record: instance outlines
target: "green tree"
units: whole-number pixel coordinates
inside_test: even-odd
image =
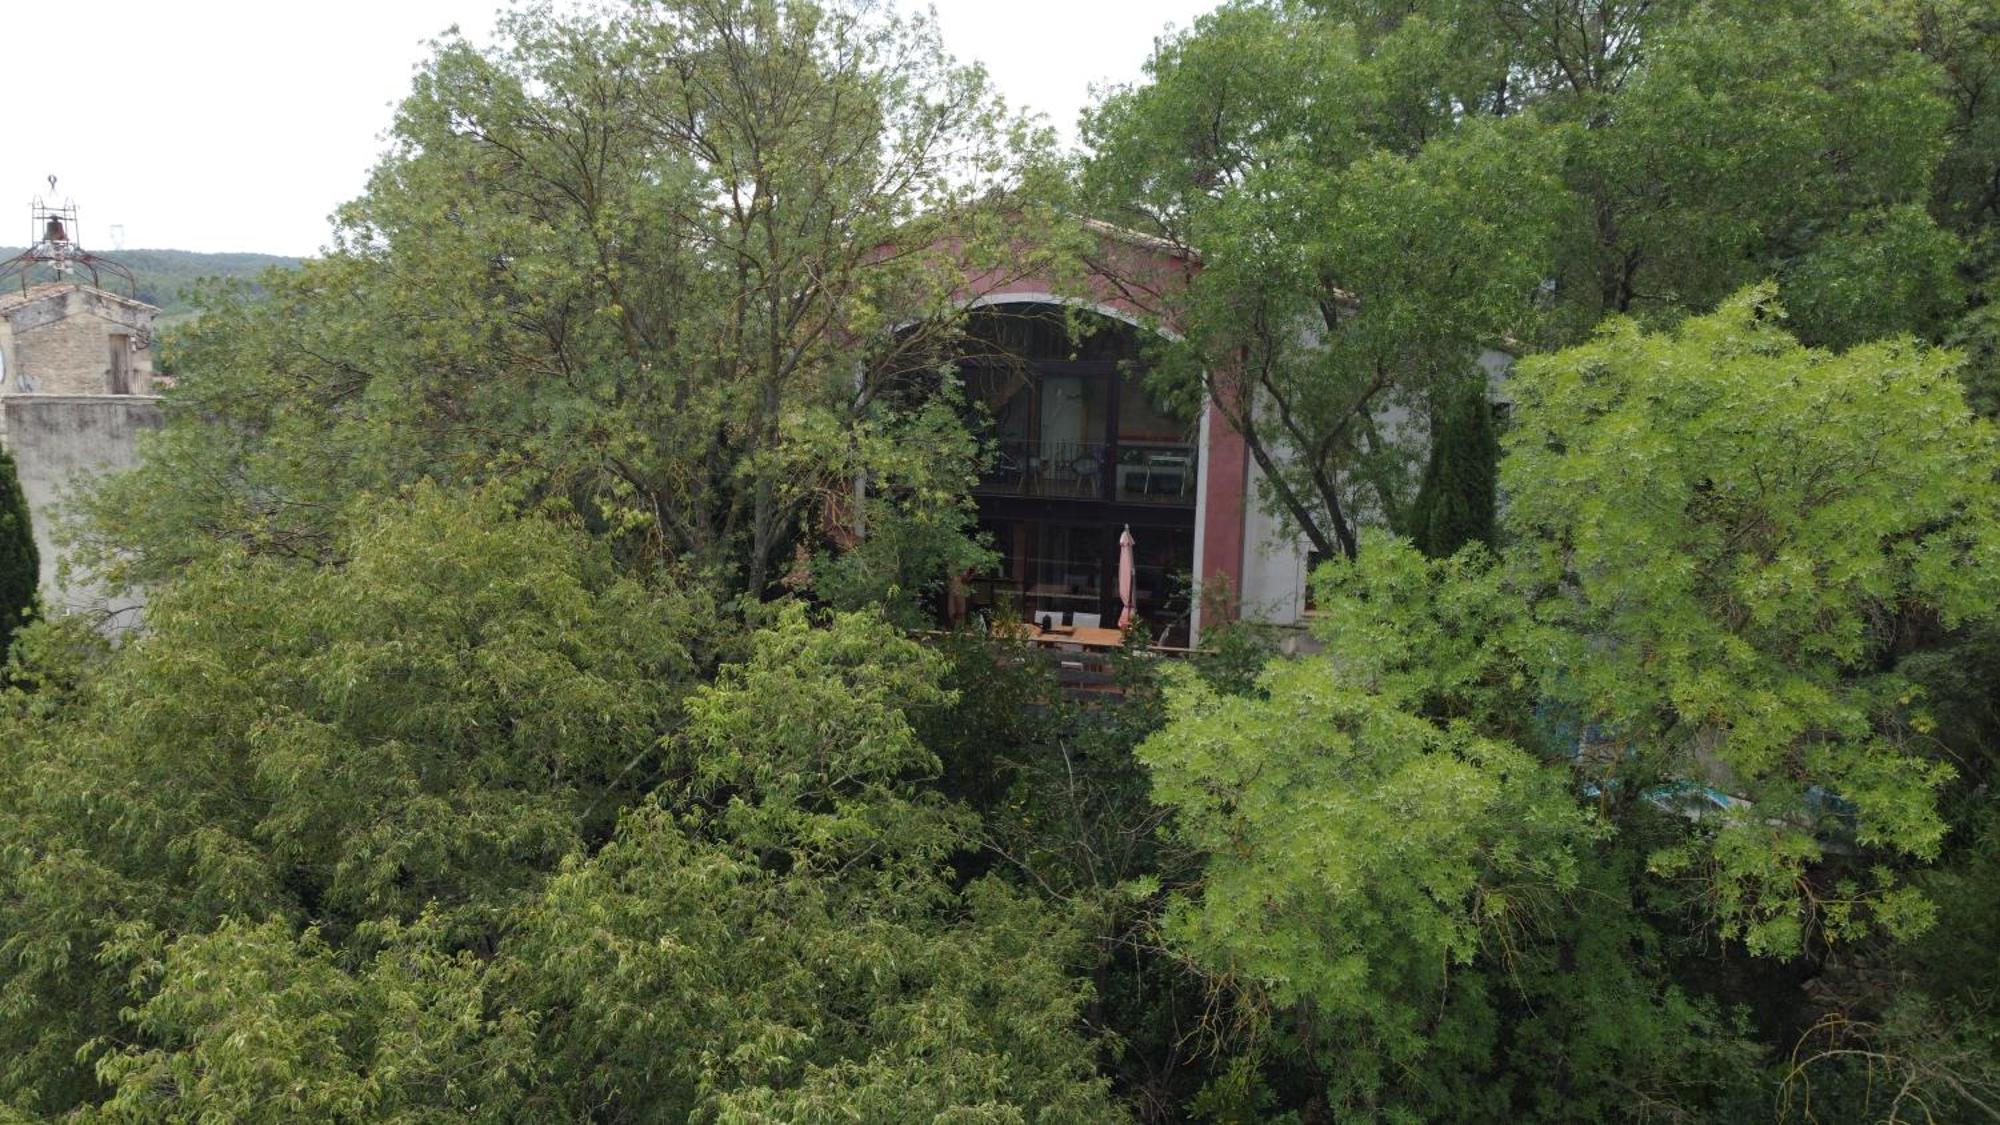
[[[1036,190],[1044,137],[1003,113],[977,70],[952,64],[929,24],[861,4],[689,0],[562,15],[534,6],[506,15],[492,50],[448,36],[419,73],[365,194],[339,211],[333,252],[265,281],[266,296],[219,289],[172,357],[182,375],[150,463],[102,498],[107,540],[97,560],[117,577],[154,580],[223,542],[260,553],[322,557],[345,496],[428,478],[446,482],[504,479],[526,496],[562,498],[616,544],[625,563],[698,578],[727,595],[765,596],[797,556],[810,557],[851,524],[855,483],[874,471],[956,493],[964,443],[911,443],[880,461],[897,421],[882,394],[955,323],[965,268],[1031,268],[1063,245],[1016,253],[1050,217]]]
[[[11,454],[0,448],[0,662],[4,662],[14,636],[33,616],[38,600],[40,576],[39,554],[34,540],[30,514]]]
[[[427,920],[446,953],[486,947],[568,853],[609,833],[618,813],[659,775],[655,749],[694,673],[701,638],[713,635],[712,606],[701,596],[653,593],[617,576],[603,547],[542,517],[513,517],[498,497],[450,497],[425,488],[406,501],[356,504],[336,543],[342,566],[220,555],[153,591],[144,627],[113,651],[68,642],[56,623],[25,632],[22,680],[0,699],[0,754],[10,777],[0,838],[0,1008],[1,1099],[51,1113],[95,1095],[90,1062],[127,1037],[120,1011],[147,999],[153,978],[135,970],[180,939],[194,940],[232,917],[249,926],[315,927],[337,956],[359,955],[377,945],[379,926]]]
[[[652,593],[617,573],[603,542],[490,495],[455,498],[423,485],[405,500],[356,504],[336,541],[340,566],[219,555],[157,590],[144,629],[118,648],[69,644],[59,622],[28,631],[19,672],[46,682],[11,689],[0,713],[10,785],[0,835],[0,1005],[6,1012],[0,1099],[31,1112],[241,1120],[567,1117],[928,1117],[1079,1122],[1117,1119],[1081,1025],[1080,935],[1066,917],[994,879],[962,883],[946,861],[965,847],[971,817],[935,791],[941,763],[916,732],[955,700],[938,682],[943,662],[871,611],[815,625],[794,605],[749,638],[743,660],[696,684],[716,615],[703,595]]]
[[[1119,220],[1198,251],[1203,264],[1184,294],[1159,310],[1182,336],[1163,356],[1161,380],[1185,401],[1213,400],[1246,439],[1269,486],[1272,505],[1327,555],[1354,553],[1358,522],[1372,517],[1401,525],[1422,452],[1384,421],[1397,409],[1425,413],[1434,390],[1456,381],[1485,343],[1524,329],[1543,278],[1560,206],[1559,145],[1531,124],[1457,112],[1442,102],[1415,109],[1407,98],[1411,55],[1362,38],[1355,29],[1291,5],[1229,4],[1159,48],[1144,86],[1113,93],[1085,125],[1093,155],[1085,174],[1089,200]]]
[[[901,410],[887,411],[856,426],[850,444],[855,471],[868,473],[867,494],[857,508],[858,520],[843,543],[830,544],[811,559],[811,593],[833,609],[851,611],[878,606],[904,627],[919,628],[934,624],[952,582],[967,572],[989,570],[995,555],[975,540],[977,511],[971,495],[980,459],[977,443],[966,427],[956,397],[941,393],[936,401]]]
[[[1940,224],[1932,212],[1941,161],[1970,147],[1970,127],[1954,129],[1947,73],[1875,4],[1558,1],[1529,4],[1468,0],[1282,2],[1241,0],[1161,43],[1144,83],[1108,95],[1086,123],[1088,199],[1111,217],[1200,252],[1205,265],[1184,296],[1162,298],[1161,315],[1181,331],[1162,376],[1189,396],[1212,395],[1245,438],[1265,477],[1268,505],[1328,555],[1354,553],[1361,522],[1416,533],[1409,507],[1423,455],[1422,428],[1396,424],[1397,414],[1434,415],[1482,347],[1522,353],[1581,340],[1603,316],[1627,313],[1663,325],[1708,310],[1741,286],[1775,276],[1807,342],[1840,346],[1905,330],[1936,338],[1961,314],[1967,231]],[[1975,69],[1974,37],[1955,33],[1937,51]]]
[[[387,922],[375,925],[369,950],[343,953],[318,930],[273,917],[258,924],[232,916],[207,931],[121,942],[108,950],[141,979],[119,1051],[100,1060],[97,1075],[112,1089],[107,1099],[77,1115],[84,1119],[190,1120],[205,1117],[271,1123],[301,1120],[516,1120],[534,1067],[530,1018],[517,1011],[488,1016],[493,997],[484,960],[466,951],[452,952],[426,916],[407,927]]]
[[[1212,973],[1240,984],[1274,1010],[1267,1017],[1322,1087],[1308,1102],[1352,1109],[1398,1102],[1396,1073],[1437,1056],[1462,1062],[1485,1053],[1491,1022],[1453,981],[1484,945],[1511,930],[1534,928],[1551,899],[1573,888],[1578,874],[1572,850],[1590,829],[1587,816],[1551,774],[1517,747],[1429,723],[1360,685],[1342,681],[1327,658],[1275,663],[1263,679],[1263,698],[1220,699],[1190,681],[1171,694],[1169,724],[1138,751],[1153,773],[1155,798],[1176,811],[1175,832],[1208,857],[1196,891],[1179,897],[1166,917],[1165,934]],[[1496,1116],[1505,1109],[1462,1089],[1429,1105],[1403,1106],[1429,1115]]]
[[[1993,62],[2000,47],[2000,26],[1981,0],[1901,0],[1878,7],[1885,35],[1910,44],[1936,67],[1938,91],[1949,107],[1946,145],[1935,180],[1930,213],[1967,244],[1960,261],[1960,280],[1968,291],[1964,307],[1946,333],[1950,343],[1967,352],[1966,378],[1976,406],[1989,417],[2000,412],[2000,311],[1994,307],[1995,252],[1994,227],[2000,220],[2000,110],[1994,95],[2000,92],[2000,67]]]
[[[1785,953],[1862,928],[1871,908],[1891,930],[1920,927],[1925,915],[1864,871],[1825,882],[1815,877],[1835,815],[1824,793],[1852,809],[1854,844],[1889,857],[1935,858],[1945,830],[1932,795],[1954,770],[1926,749],[1931,721],[1896,668],[1930,633],[1989,617],[2000,603],[1987,560],[2000,545],[1994,431],[1967,413],[1951,355],[1892,340],[1836,355],[1803,349],[1783,332],[1770,290],[1753,290],[1671,335],[1648,335],[1627,322],[1574,351],[1522,363],[1503,477],[1525,588],[1551,591],[1538,600],[1551,647],[1542,687],[1592,725],[1585,758],[1605,783],[1650,774],[1713,787],[1749,801],[1742,811],[1718,817],[1708,846],[1658,856],[1662,871],[1706,871],[1725,930],[1757,950]]]
[[[1083,992],[1064,971],[1078,938],[1062,918],[991,878],[960,888],[943,864],[970,823],[962,810],[910,782],[937,776],[941,763],[916,737],[916,720],[954,701],[938,684],[942,662],[872,614],[841,615],[818,629],[794,606],[756,635],[748,661],[729,668],[689,701],[689,723],[671,747],[675,778],[628,816],[610,847],[564,873],[525,922],[512,956],[528,1006],[552,1014],[541,1034],[567,1081],[560,1116],[592,1108],[635,1119],[712,1115],[728,1119],[925,1119],[1091,1121],[1117,1119],[1076,1028]]]
[[[1431,557],[1447,557],[1472,542],[1494,544],[1500,444],[1483,377],[1447,397],[1432,427],[1428,461],[1407,522],[1408,534],[1419,549]]]
[[[980,557],[966,494],[978,456],[952,406],[907,391],[949,353],[963,267],[1063,269],[1071,256],[1040,149],[927,29],[860,4],[669,0],[568,15],[522,10],[492,51],[447,39],[418,79],[367,194],[342,212],[338,250],[253,292],[222,289],[175,347],[171,422],[140,471],[105,486],[88,532],[98,565],[151,589],[146,625],[113,645],[66,620],[19,631],[0,717],[0,1115],[133,1119],[1266,1120],[1740,1120],[1812,1105],[1877,1116],[1970,1117],[1992,1104],[1993,781],[2000,742],[2000,443],[1959,392],[1959,358],[1923,341],[1962,338],[1975,390],[1988,389],[1992,26],[1978,3],[1395,0],[1234,3],[1163,43],[1147,84],[1112,94],[1091,117],[1084,187],[1100,212],[1202,252],[1156,382],[1184,406],[1211,396],[1250,439],[1276,508],[1325,548],[1313,656],[1177,667],[1121,656],[1117,696],[1071,701],[1012,648],[910,639],[923,595]],[[1515,352],[1502,545],[1493,547],[1492,421],[1471,369],[1491,346]],[[789,585],[815,603],[757,606]]]
[[[337,1119],[931,1119],[1075,1122],[1117,1120],[1078,1026],[1083,993],[1066,969],[1078,939],[1063,919],[994,879],[961,886],[938,861],[954,847],[964,816],[919,784],[939,763],[917,739],[910,715],[949,704],[936,659],[874,614],[846,615],[816,627],[794,606],[753,637],[747,657],[687,697],[684,722],[662,742],[660,785],[626,807],[602,848],[572,849],[529,895],[484,898],[499,927],[468,945],[444,900],[413,915],[388,908],[343,935],[290,909],[260,914],[246,902],[221,919],[174,928],[123,924],[98,949],[97,984],[129,997],[117,1036],[92,1045],[108,1118]],[[477,812],[435,808],[430,832],[477,823]],[[515,854],[525,870],[544,871],[538,857]],[[258,855],[254,839],[238,846],[243,862]]]
[[[1967,410],[1950,355],[1900,340],[1831,353],[1799,346],[1766,288],[1660,334],[1617,320],[1586,345],[1519,364],[1504,464],[1509,544],[1499,561],[1477,548],[1434,561],[1387,534],[1319,574],[1321,656],[1273,665],[1253,698],[1221,701],[1190,685],[1173,692],[1169,723],[1140,750],[1178,833],[1205,855],[1200,876],[1176,891],[1165,936],[1245,1001],[1254,1034],[1234,1080],[1211,1085],[1215,1105],[1284,1104],[1440,1117],[1587,1119],[1631,1112],[1629,1097],[1707,1117],[1758,1097],[1757,1042],[1700,993],[1749,993],[1691,953],[1713,933],[1768,964],[1797,963],[1809,952],[1861,955],[1925,933],[1939,909],[1920,889],[1948,831],[1938,800],[1956,773],[1926,698],[1939,662],[2000,612],[1990,559],[2000,550],[2000,435]],[[1991,1078],[1963,1061],[1980,1028],[1922,1036],[1905,1006],[1883,1016],[1899,1060],[1934,1104],[1953,1104],[1950,1082]],[[1776,1023],[1800,1016],[1796,996],[1761,1014]]]

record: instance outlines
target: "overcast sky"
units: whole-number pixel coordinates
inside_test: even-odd
[[[383,147],[380,138],[430,39],[453,23],[484,42],[499,0],[342,0],[299,3],[268,0],[70,0],[60,5],[0,0],[0,41],[7,44],[11,117],[0,140],[0,245],[19,244],[28,234],[28,203],[58,174],[57,195],[75,199],[85,248],[110,251],[121,233],[123,247],[311,254],[328,241],[328,215],[337,204],[358,194]],[[1069,139],[1091,83],[1135,81],[1156,37],[1169,23],[1185,26],[1218,0],[936,0],[939,23],[949,49],[960,58],[982,60],[1007,101],[1043,112]]]

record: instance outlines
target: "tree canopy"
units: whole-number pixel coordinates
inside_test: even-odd
[[[13,624],[0,700],[0,1118],[28,1120],[1235,1122],[1976,1120],[1997,1115],[2000,825],[1990,800],[2000,739],[2000,325],[1990,305],[2000,22],[1982,1],[1237,0],[1162,40],[1144,83],[1102,95],[1072,164],[941,49],[928,19],[836,0],[636,0],[591,10],[517,9],[488,49],[448,35],[416,77],[366,191],[340,212],[333,251],[251,288],[211,287],[200,320],[172,335],[168,421],[134,472],[98,483],[73,528],[80,563],[146,595],[143,622],[113,637],[70,617]],[[1009,636],[940,629],[923,596],[994,556],[976,526],[982,424],[951,387],[967,272],[1077,279],[1090,214],[1189,249],[1150,389],[1182,407],[1210,401],[1247,437],[1270,507],[1323,553],[1306,628],[1212,627],[1171,661],[1135,642],[1083,686]],[[0,585],[24,569],[0,458]]]
[[[1901,340],[1835,353],[1807,350],[1785,333],[1769,290],[1749,290],[1710,315],[1658,334],[1621,319],[1584,345],[1520,364],[1505,466],[1508,542],[1497,561],[1483,546],[1429,561],[1406,542],[1373,532],[1360,556],[1320,572],[1321,656],[1272,664],[1252,696],[1228,698],[1192,682],[1170,690],[1167,724],[1138,750],[1181,836],[1207,856],[1201,874],[1169,897],[1165,936],[1248,995],[1270,1050],[1321,1083],[1296,1095],[1329,1109],[1405,1112],[1424,1119],[1521,1117],[1543,1097],[1519,1062],[1489,1071],[1523,1032],[1555,1036],[1562,1067],[1586,1057],[1639,1083],[1636,1094],[1702,1117],[1719,1111],[1743,1073],[1708,1054],[1748,1046],[1662,964],[1578,964],[1580,926],[1607,923],[1643,947],[1671,938],[1670,916],[1692,912],[1751,956],[1778,960],[1895,946],[1932,928],[1939,907],[1908,879],[1942,854],[1950,787],[1960,779],[1923,689],[1926,656],[1959,650],[2000,608],[1991,560],[2000,530],[2000,434],[1967,409],[1950,357]],[[1541,1024],[1530,1012],[1543,1006],[1579,1013],[1576,1027]],[[1629,1033],[1670,1011],[1683,1023],[1642,1040]],[[1672,1071],[1695,1064],[1708,1070],[1677,1091]],[[1951,1105],[1953,1074],[1925,1093]],[[1533,1114],[1598,1116],[1583,1103]]]
[[[5,450],[0,450],[0,661],[4,661],[14,634],[30,620],[39,599],[40,557],[34,538],[29,507],[19,481],[14,460]]]
[[[267,275],[264,294],[218,289],[169,357],[186,374],[150,468],[104,498],[132,540],[106,550],[105,565],[143,580],[170,572],[220,539],[259,553],[326,557],[331,517],[351,494],[428,479],[452,483],[503,480],[528,496],[561,498],[616,539],[622,556],[756,597],[853,519],[853,481],[878,472],[888,487],[877,498],[929,511],[963,490],[968,453],[961,444],[898,440],[912,428],[881,396],[949,327],[965,265],[1030,269],[1062,254],[1062,238],[1034,245],[1044,138],[998,106],[979,71],[951,63],[928,24],[864,6],[735,1],[621,7],[577,16],[526,7],[505,17],[491,51],[448,36],[416,79],[365,194],[338,213],[334,251],[297,271]],[[146,482],[153,472],[178,481],[170,493]]]
[[[1906,331],[1936,342],[1985,320],[1967,320],[1967,267],[1980,257],[1986,218],[1963,198],[1972,170],[1995,167],[1982,136],[1990,26],[1963,7],[1937,4],[1639,3],[1611,0],[1290,3],[1238,0],[1162,42],[1145,82],[1110,94],[1087,119],[1086,198],[1126,223],[1202,252],[1206,266],[1185,297],[1164,311],[1184,332],[1163,377],[1190,394],[1213,394],[1249,441],[1273,509],[1324,553],[1354,554],[1363,522],[1417,535],[1411,503],[1430,427],[1483,350],[1515,354],[1582,340],[1604,315],[1627,314],[1661,325],[1708,309],[1742,286],[1773,277],[1805,341],[1838,347]]]

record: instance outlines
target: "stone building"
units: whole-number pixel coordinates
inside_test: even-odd
[[[0,293],[0,394],[149,395],[152,390],[151,339],[157,307],[102,289],[74,282],[41,284],[20,292]]]
[[[12,454],[30,510],[40,558],[44,603],[51,612],[109,612],[118,615],[132,606],[112,601],[90,584],[59,580],[59,550],[51,537],[63,505],[77,486],[102,473],[129,468],[137,461],[138,434],[161,425],[150,352],[155,307],[91,286],[65,281],[0,295],[0,441]]]
[[[78,487],[98,475],[131,467],[137,460],[139,435],[162,424],[151,355],[156,307],[99,285],[108,278],[130,280],[130,272],[82,250],[74,241],[75,209],[45,207],[37,200],[33,215],[36,240],[29,250],[0,266],[0,381],[0,442],[12,455],[29,508],[41,561],[40,579],[46,611],[106,613],[114,627],[128,623],[134,601],[111,599],[91,584],[61,576],[60,557],[53,535],[65,504]]]
[[[1198,254],[1141,234],[1087,221],[1094,243],[1082,278],[1043,276],[1009,263],[986,269],[963,268],[963,284],[955,295],[968,314],[967,332],[975,344],[954,366],[958,390],[977,410],[972,424],[995,452],[994,462],[973,488],[980,525],[1000,557],[997,574],[972,580],[970,605],[996,615],[1013,606],[1033,620],[1049,615],[1095,623],[1117,620],[1122,607],[1123,535],[1132,535],[1134,615],[1170,644],[1199,644],[1203,627],[1234,619],[1270,626],[1286,646],[1303,642],[1314,553],[1309,542],[1271,510],[1262,466],[1222,405],[1211,398],[1190,413],[1156,401],[1147,388],[1147,337],[1178,337],[1174,301],[1203,267]],[[1510,357],[1488,350],[1478,358],[1496,392]],[[1375,415],[1384,433],[1412,425],[1399,407]],[[1268,439],[1268,455],[1280,466],[1293,456],[1282,441]],[[1210,387],[1252,391],[1225,371]],[[954,244],[944,239],[937,252],[954,254]]]

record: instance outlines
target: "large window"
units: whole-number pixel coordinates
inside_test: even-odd
[[[1137,332],[1131,326],[1094,314],[1075,313],[1045,304],[982,309],[968,321],[967,344],[957,368],[977,425],[994,449],[994,459],[980,491],[999,494],[1192,507],[1197,456],[1190,423],[1162,407],[1145,388]]]
[[[955,365],[974,425],[993,450],[993,461],[977,490],[982,527],[1002,560],[996,572],[974,583],[973,602],[995,617],[1117,620],[1122,607],[1117,588],[1120,532],[1130,525],[1134,536],[1136,611],[1159,639],[1185,643],[1192,560],[1197,453],[1191,423],[1158,404],[1146,388],[1138,329],[1110,318],[1048,305],[1006,305],[978,310],[968,320],[966,342]]]

